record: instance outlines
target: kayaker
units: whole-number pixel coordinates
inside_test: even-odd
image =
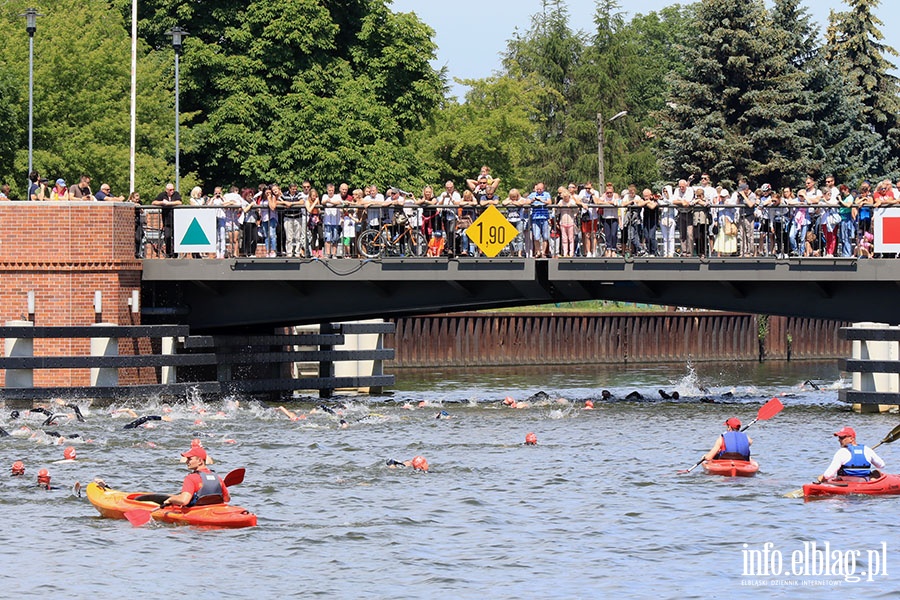
[[[817,483],[832,479],[838,476],[869,477],[875,474],[872,469],[873,466],[879,469],[885,468],[885,463],[870,447],[863,445],[857,445],[855,430],[846,426],[832,435],[837,437],[841,447],[835,454],[829,466],[824,473],[817,478]]]
[[[230,498],[226,487],[222,479],[209,470],[206,465],[207,453],[201,446],[195,446],[180,455],[187,458],[187,465],[191,472],[184,479],[181,492],[177,494],[170,496],[164,501],[163,505],[191,506],[197,505],[227,503]]]
[[[738,418],[733,417],[726,420],[725,424],[728,429],[724,434],[720,435],[716,442],[709,452],[703,456],[703,461],[715,459],[723,459],[746,460],[750,460],[750,447],[752,444],[752,439],[744,433],[740,431],[741,422]]]

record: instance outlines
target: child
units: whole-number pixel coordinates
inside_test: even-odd
[[[874,235],[870,232],[866,231],[858,242],[857,255],[860,258],[872,258]]]
[[[342,257],[351,257],[353,241],[356,236],[356,225],[359,219],[348,209],[343,209],[341,224],[342,235],[341,239],[343,248]]]
[[[808,257],[820,256],[819,247],[819,242],[818,237],[814,231],[808,231],[806,235],[805,247],[805,251],[804,255]]]

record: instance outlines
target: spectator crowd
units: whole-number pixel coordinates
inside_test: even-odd
[[[828,175],[821,184],[809,176],[802,186],[776,189],[764,182],[755,187],[742,178],[733,189],[713,184],[707,174],[653,190],[632,185],[618,193],[611,182],[598,191],[591,183],[560,185],[553,194],[540,181],[527,193],[514,188],[502,195],[498,193],[500,181],[486,166],[459,191],[452,180],[437,189],[427,185],[418,194],[391,187],[383,195],[375,184],[351,190],[347,183],[325,185],[322,194],[307,180],[298,185],[260,184],[257,189],[215,187],[210,195],[195,186],[185,201],[171,183],[143,209],[137,222],[136,251],[140,256],[174,256],[173,210],[184,205],[216,208],[216,250],[207,257],[276,257],[332,259],[361,257],[356,241],[366,229],[383,229],[394,237],[408,231],[424,234],[429,256],[478,256],[482,253],[465,232],[488,206],[496,206],[518,232],[503,253],[511,256],[537,258],[654,256],[659,257],[874,257],[873,209],[900,206],[900,181],[861,182],[854,190]],[[83,176],[71,187],[61,178],[52,183],[32,171],[28,198],[33,201],[49,200],[126,201],[103,182],[94,194],[89,176]],[[0,186],[0,200],[8,200],[9,185]],[[140,194],[132,193],[127,200],[141,205]]]

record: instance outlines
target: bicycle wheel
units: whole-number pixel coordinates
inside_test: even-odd
[[[424,234],[420,231],[410,231],[409,235],[411,239],[410,255],[417,257],[422,257],[426,255],[428,248],[428,242]]]
[[[385,244],[383,239],[379,230],[370,229],[361,233],[357,241],[357,246],[360,254],[368,258],[375,258],[380,257],[384,249]]]

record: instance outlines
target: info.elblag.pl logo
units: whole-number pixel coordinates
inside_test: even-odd
[[[841,549],[827,542],[806,541],[799,547],[789,551],[783,551],[770,542],[766,542],[759,548],[752,548],[746,543],[742,545],[742,577],[751,579],[744,579],[741,585],[839,585],[844,582],[872,581],[888,575],[887,554],[887,543],[882,541],[879,547],[871,549]]]

